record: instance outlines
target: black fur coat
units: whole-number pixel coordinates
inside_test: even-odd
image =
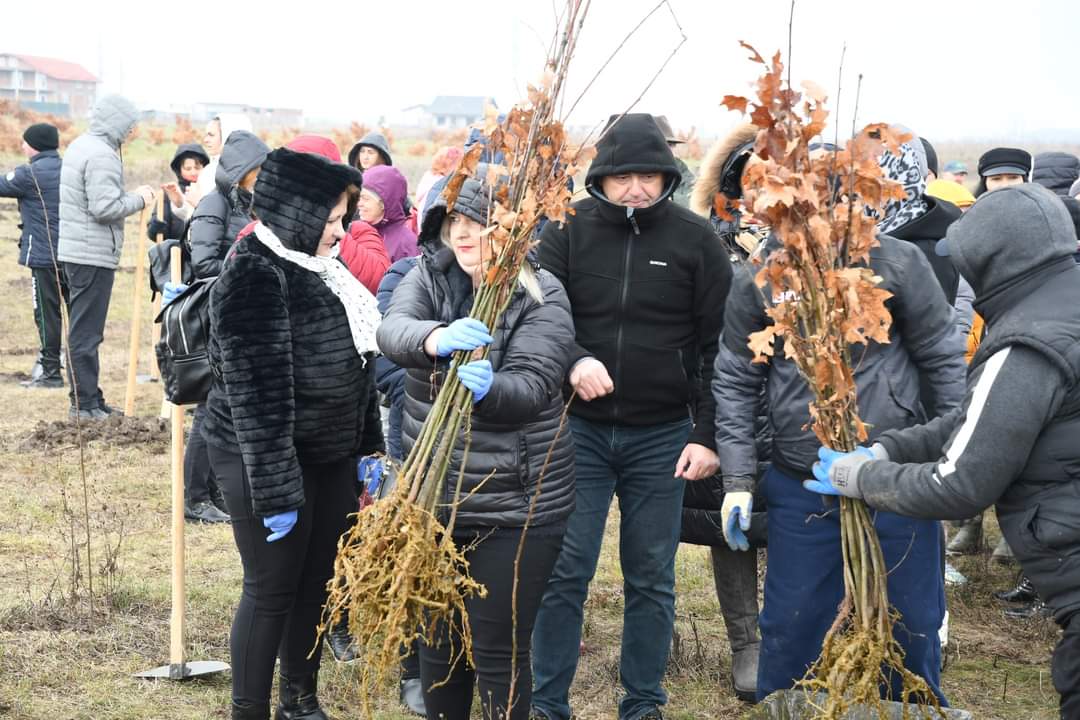
[[[360,356],[354,347],[345,309],[316,274],[277,257],[252,234],[238,241],[212,291],[210,354],[212,363],[220,369],[209,394],[203,431],[207,441],[218,447],[241,454],[251,487],[255,515],[266,516],[301,507],[304,501],[301,467],[384,450],[380,419],[374,386],[374,358]]]

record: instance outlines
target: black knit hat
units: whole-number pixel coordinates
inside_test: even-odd
[[[59,146],[59,136],[58,129],[54,126],[48,123],[37,123],[27,128],[23,134],[23,138],[31,148],[40,152],[42,151],[57,150]]]
[[[311,153],[293,151],[286,148],[278,148],[269,154],[263,163],[255,185],[253,211],[257,218],[274,232],[287,248],[314,255],[331,212],[341,196],[350,186],[361,187],[362,174],[356,169]]]
[[[936,151],[932,144],[920,135],[919,139],[923,147],[925,154],[927,167],[928,171],[934,174],[935,178],[940,176],[938,163],[938,159]]]

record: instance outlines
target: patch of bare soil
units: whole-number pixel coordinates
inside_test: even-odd
[[[20,371],[16,371],[14,372],[0,372],[0,383],[19,383],[31,380],[30,374]]]
[[[168,421],[157,417],[134,417],[112,416],[103,420],[85,420],[81,422],[82,437],[87,444],[98,444],[110,447],[140,446],[155,454],[167,452],[170,440],[170,427]],[[20,444],[18,448],[21,452],[77,446],[78,438],[75,421],[71,420],[56,420],[52,421],[39,421],[31,433]]]

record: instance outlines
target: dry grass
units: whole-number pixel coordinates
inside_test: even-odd
[[[228,717],[229,685],[227,676],[193,684],[149,683],[133,679],[131,674],[167,662],[169,599],[169,463],[165,446],[148,427],[122,429],[89,443],[86,453],[95,613],[89,615],[81,483],[73,425],[46,434],[70,433],[67,443],[33,441],[36,424],[65,419],[68,403],[65,391],[26,391],[13,378],[30,370],[36,350],[26,270],[16,265],[14,204],[0,202],[0,290],[6,299],[0,311],[0,567],[0,717],[25,720],[46,718],[188,720]],[[1049,654],[1058,633],[1051,624],[1005,622],[988,592],[1010,582],[1012,573],[974,558],[958,563],[973,583],[951,595],[953,642],[943,685],[955,705],[970,708],[978,719],[1049,720],[1057,717],[1056,698],[1049,681]],[[746,712],[726,684],[730,663],[705,549],[685,545],[678,556],[678,627],[681,639],[665,684],[672,698],[665,714],[672,718],[739,718]],[[228,660],[228,631],[240,584],[239,562],[228,526],[188,526],[188,659]],[[572,699],[579,718],[615,718],[623,592],[613,536],[605,548],[587,609],[586,645]],[[102,384],[109,401],[122,404],[133,274],[121,272],[117,276],[102,355]],[[357,668],[326,663],[320,679],[324,703],[333,718],[358,717]],[[381,720],[405,718],[396,704],[396,687],[390,685],[372,701]],[[137,414],[152,418],[159,409],[160,389],[152,384],[138,386]],[[149,303],[144,308],[144,368],[149,359]],[[135,228],[129,225],[125,264],[132,265]],[[80,572],[72,573],[72,542],[78,549]],[[610,536],[618,531],[614,512]]]

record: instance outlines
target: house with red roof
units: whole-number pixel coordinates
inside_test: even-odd
[[[59,59],[22,54],[0,53],[0,99],[13,100],[37,109],[45,109],[62,115],[65,111],[70,116],[79,117],[88,115],[94,103],[99,80],[82,66],[76,63]]]

